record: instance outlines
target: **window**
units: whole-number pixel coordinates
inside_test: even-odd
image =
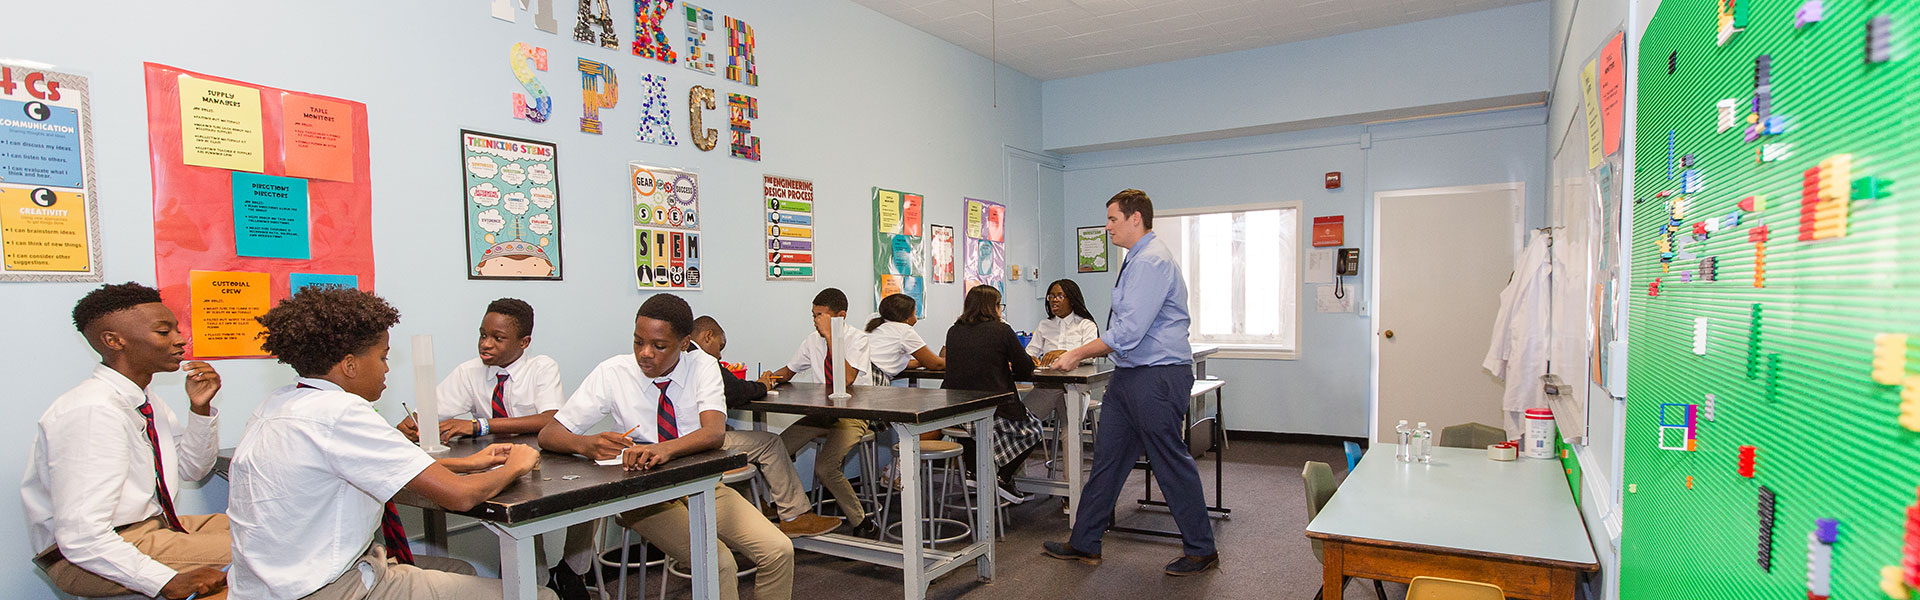
[[[1179,210],[1156,214],[1154,231],[1169,245],[1187,283],[1192,342],[1221,346],[1224,353],[1246,357],[1291,359],[1297,355],[1298,327],[1299,202]]]

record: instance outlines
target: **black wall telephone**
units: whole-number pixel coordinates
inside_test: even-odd
[[[1334,269],[1336,287],[1334,293],[1335,298],[1344,298],[1344,276],[1358,276],[1360,269],[1360,250],[1356,248],[1338,248],[1336,254]]]

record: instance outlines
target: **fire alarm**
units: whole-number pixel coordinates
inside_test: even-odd
[[[1325,185],[1326,189],[1339,189],[1341,186],[1341,172],[1329,172],[1325,174]]]

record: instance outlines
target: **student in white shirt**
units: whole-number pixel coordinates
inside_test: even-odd
[[[870,382],[872,365],[868,352],[868,340],[865,332],[850,325],[844,325],[841,334],[849,347],[843,354],[838,354],[827,335],[832,317],[845,317],[848,306],[846,295],[836,288],[825,288],[813,298],[811,311],[815,331],[802,341],[789,363],[777,371],[763,374],[760,381],[771,387],[801,375],[814,374],[815,381],[832,386],[832,376],[839,374],[849,384]],[[857,494],[844,473],[845,457],[860,439],[872,432],[870,424],[863,420],[810,416],[797,421],[782,431],[781,438],[790,452],[798,453],[816,438],[825,437],[815,459],[814,478],[829,491],[855,535],[878,538],[879,528],[868,520]],[[837,363],[846,363],[844,373],[832,366]]]
[[[211,401],[222,386],[218,373],[204,361],[184,363],[190,411],[183,426],[164,401],[148,389],[155,373],[180,371],[187,337],[154,289],[132,282],[98,287],[82,298],[73,309],[73,322],[102,360],[89,377],[55,400],[40,417],[21,486],[22,506],[35,559],[56,587],[75,596],[143,595],[175,598],[212,593],[225,586],[222,568],[231,560],[227,515],[178,515],[172,505],[183,482],[202,479],[210,472],[218,452],[218,423]]]
[[[938,370],[945,369],[945,360],[931,351],[913,327],[918,322],[916,301],[906,294],[892,294],[881,300],[877,316],[867,323],[865,329],[868,339],[869,358],[879,383],[887,383],[906,369],[917,367]]]
[[[535,311],[528,303],[514,298],[499,298],[488,304],[479,327],[477,356],[456,366],[437,386],[440,437],[445,441],[464,436],[538,434],[564,402],[558,363],[546,355],[527,355],[532,338]],[[582,574],[591,569],[593,523],[581,523],[568,528],[565,537],[564,562],[551,566],[547,585],[564,600],[585,600],[589,597]],[[545,535],[539,535],[534,543],[537,564],[547,565]],[[398,426],[410,439],[419,439],[414,416],[410,415]]]
[[[232,600],[384,600],[456,598],[474,600],[502,598],[499,581],[405,564],[374,539],[385,515],[393,514],[382,505],[401,489],[413,491],[452,511],[466,511],[502,491],[531,470],[539,453],[525,444],[496,444],[470,457],[433,459],[380,418],[370,406],[385,390],[390,329],[400,319],[396,310],[378,296],[355,289],[303,288],[258,319],[265,329],[263,348],[294,368],[301,378],[275,391],[254,411],[232,460],[229,506],[235,559],[230,575]],[[436,557],[419,556],[414,559],[424,566]],[[554,600],[552,591],[541,589],[540,598]]]
[[[682,298],[659,292],[647,298],[636,313],[632,354],[617,355],[601,363],[590,373],[539,436],[543,449],[578,454],[598,460],[620,457],[627,470],[647,470],[678,457],[722,448],[727,416],[719,363],[705,352],[687,350],[693,319],[692,310]],[[726,485],[716,489],[716,532],[727,548],[747,555],[756,565],[755,600],[791,600],[793,578],[793,547],[791,541],[750,503]],[[690,559],[689,512],[681,499],[622,513],[615,520],[683,563]],[[719,552],[720,598],[738,600],[738,567],[731,551]],[[609,414],[622,433],[584,434]]]
[[[763,431],[743,431],[730,429],[725,432],[723,449],[744,454],[756,466],[767,484],[769,495],[781,521],[777,525],[782,532],[790,537],[806,537],[828,533],[839,526],[839,520],[814,513],[787,448],[778,435]],[[748,403],[766,397],[767,385],[738,378],[722,364],[721,369],[725,402],[729,409],[745,408]],[[701,351],[719,361],[727,344],[725,332],[715,318],[702,316],[694,320],[691,340],[694,350]]]
[[[1040,365],[1051,365],[1055,358],[1067,351],[1098,339],[1098,329],[1086,305],[1079,286],[1071,279],[1060,279],[1051,283],[1048,289],[1045,306],[1048,317],[1037,325],[1025,351]],[[1056,386],[1039,386],[1027,393],[1023,400],[1030,413],[1045,420],[1064,407],[1064,390]]]

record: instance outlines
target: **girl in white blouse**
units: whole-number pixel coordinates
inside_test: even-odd
[[[877,384],[884,385],[907,368],[917,367],[938,370],[946,368],[944,359],[932,352],[913,328],[917,321],[917,304],[913,298],[904,294],[891,294],[879,302],[879,314],[867,323],[869,359],[875,367],[872,371],[875,377],[881,379]]]
[[[1040,365],[1050,365],[1062,352],[1098,339],[1098,330],[1086,306],[1079,286],[1071,279],[1060,279],[1050,284],[1046,298],[1047,319],[1038,324],[1025,350]],[[1046,419],[1064,405],[1064,391],[1057,387],[1037,387],[1026,394],[1024,401],[1030,412],[1042,419]]]

